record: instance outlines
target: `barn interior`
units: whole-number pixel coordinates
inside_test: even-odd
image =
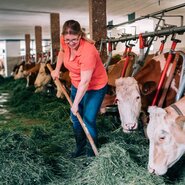
[[[0,0],[0,129],[0,172],[0,184],[13,185],[121,185],[172,185],[184,185],[185,179],[185,130],[185,104],[185,46],[185,4],[184,0],[77,0],[73,1],[59,0],[12,0],[4,1]],[[55,66],[60,48],[60,38],[63,24],[70,19],[78,20],[88,38],[93,39],[108,76],[108,90],[97,117],[97,125],[99,145],[92,144],[95,157],[83,156],[72,158],[70,154],[75,147],[75,140],[70,115],[71,101],[69,96],[71,91],[71,83],[68,71],[63,72],[60,80],[52,80],[50,73]],[[167,169],[164,173],[149,169],[149,161],[151,157],[151,138],[159,137],[156,143],[163,146],[159,155],[178,156],[171,165],[167,165]],[[177,123],[176,119],[171,122],[171,126],[179,131],[179,135],[171,135],[171,127],[166,126],[165,120],[158,111],[153,113],[156,123],[151,129],[154,135],[149,139],[146,129],[149,123],[149,114],[148,107],[153,106],[164,112],[166,107],[171,111],[171,104],[175,107],[176,101],[180,108],[173,108],[174,114],[179,116],[182,120]],[[117,78],[124,79],[134,78],[139,81],[136,89],[139,96],[129,93],[132,104],[126,107],[119,102],[116,82]],[[136,116],[137,123],[131,129],[123,124],[124,115],[129,119],[134,115],[138,99],[142,99],[138,117]],[[50,77],[46,83],[39,86],[36,80],[40,73]],[[127,82],[122,89],[128,94],[127,89],[134,87]],[[156,130],[162,127],[161,136]],[[145,110],[141,110],[144,103],[146,104]],[[121,106],[126,109],[120,111]],[[173,95],[172,102],[169,96]],[[145,74],[145,69],[150,70]],[[153,161],[158,161],[157,156]],[[25,66],[31,67],[27,70]],[[143,102],[142,96],[146,98]],[[166,159],[165,164],[169,163]],[[180,145],[177,140],[181,141]],[[151,79],[147,79],[151,75]]]

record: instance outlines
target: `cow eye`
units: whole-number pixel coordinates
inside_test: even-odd
[[[114,101],[115,104],[119,102],[120,101],[116,98]]]
[[[139,100],[140,98],[140,96],[138,96],[137,95],[136,100]]]
[[[159,139],[160,143],[161,142],[165,140],[165,136],[161,136]]]

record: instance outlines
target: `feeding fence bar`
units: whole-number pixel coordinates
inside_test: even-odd
[[[159,30],[152,32],[142,33],[142,37],[144,38],[153,37],[160,37],[173,34],[183,34],[185,31],[185,26],[180,26],[182,27],[178,27],[168,28],[163,30]],[[101,41],[102,43],[106,43],[111,42],[111,43],[124,42],[133,40],[137,40],[139,38],[139,34],[135,34],[137,35],[130,36],[126,36],[118,38],[112,38],[102,39]]]
[[[137,21],[144,19],[149,18],[151,17],[156,18],[157,15],[162,14],[164,15],[165,12],[167,12],[175,10],[180,8],[185,7],[185,3],[183,3],[178,5],[165,9],[164,9],[160,11],[155,12],[150,14],[148,14],[144,16],[142,16],[133,20],[124,22],[119,24],[113,25],[107,25],[108,30],[109,29],[113,29],[113,28],[121,26],[126,24],[130,24]]]

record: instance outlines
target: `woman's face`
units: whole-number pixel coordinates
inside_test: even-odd
[[[81,36],[80,35],[66,34],[68,35],[64,35],[64,42],[72,49],[78,49],[79,44],[80,42]]]

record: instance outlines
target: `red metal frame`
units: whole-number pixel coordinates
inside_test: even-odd
[[[127,46],[128,50],[127,48],[128,51],[126,55],[126,57],[122,71],[121,76],[122,77],[126,76],[125,75],[128,64],[130,57],[130,55],[132,48],[133,45],[128,46],[130,47]]]
[[[159,83],[157,87],[157,90],[154,98],[152,102],[152,107],[154,104],[155,106],[159,95],[159,93],[162,87],[163,83],[164,82],[167,71],[170,64],[173,56],[173,52],[175,49],[178,42],[180,42],[180,40],[175,39],[171,40],[173,41],[172,44],[171,49],[168,55],[166,63],[161,76]]]
[[[110,42],[108,42],[108,51],[111,52],[112,52],[112,43]]]
[[[129,47],[127,44],[123,53],[122,59],[124,59],[127,55]]]

